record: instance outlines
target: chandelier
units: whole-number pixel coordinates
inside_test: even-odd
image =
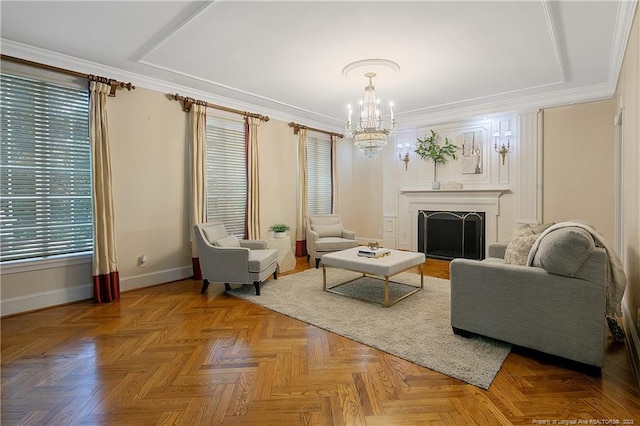
[[[347,137],[354,137],[354,145],[358,147],[364,154],[368,158],[375,158],[378,154],[387,143],[387,137],[395,133],[396,127],[396,123],[394,114],[393,103],[389,102],[389,108],[390,118],[389,127],[385,127],[381,114],[380,107],[380,101],[376,97],[375,88],[373,84],[373,78],[378,75],[376,72],[368,71],[363,76],[369,80],[369,84],[365,88],[363,100],[359,101],[359,116],[354,127],[352,118],[353,110],[350,104],[348,107],[348,112],[346,129]],[[383,66],[390,67],[382,60],[365,60],[348,65],[343,72],[346,76],[347,72],[367,65],[371,66],[372,61],[376,61],[375,66],[379,67]],[[390,61],[385,61],[394,64],[396,68],[398,65]],[[393,70],[397,71],[399,67]]]

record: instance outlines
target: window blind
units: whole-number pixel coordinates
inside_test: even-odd
[[[206,165],[207,221],[222,221],[230,235],[244,236],[246,210],[247,206],[247,175],[244,122],[215,116],[207,116],[206,137],[207,148],[206,155]]]
[[[1,142],[0,147],[1,170],[0,179],[0,238],[1,244],[0,261],[40,258],[59,255],[92,251],[91,153],[89,135],[89,105],[87,88],[71,87],[3,73],[0,76],[0,102],[2,106],[0,121]]]
[[[331,174],[331,144],[330,140],[316,137],[307,137],[307,201],[308,214],[331,214],[332,189]]]

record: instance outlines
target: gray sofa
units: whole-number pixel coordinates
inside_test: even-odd
[[[541,238],[530,266],[505,263],[506,244],[490,244],[487,258],[482,261],[459,259],[453,260],[450,265],[451,291],[451,324],[456,334],[467,336],[471,333],[489,337],[599,368],[603,366],[605,331],[606,282],[609,272],[609,264],[606,250],[596,246],[590,234],[581,228],[569,227],[553,231]]]

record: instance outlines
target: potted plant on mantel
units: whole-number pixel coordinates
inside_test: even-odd
[[[281,223],[277,223],[270,226],[269,231],[272,231],[274,234],[274,238],[279,239],[284,238],[286,235],[286,230],[287,232],[290,228],[287,224]]]
[[[431,136],[427,137],[423,139],[417,138],[416,148],[414,152],[424,160],[428,158],[432,160],[434,164],[434,175],[432,185],[432,189],[436,190],[440,189],[440,183],[437,179],[437,168],[438,164],[443,164],[447,162],[449,157],[455,160],[458,147],[450,142],[446,137],[444,145],[439,145],[438,142],[439,137],[435,131],[431,130]]]

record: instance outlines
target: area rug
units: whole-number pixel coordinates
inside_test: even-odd
[[[512,347],[508,344],[481,337],[464,338],[453,334],[450,323],[450,282],[446,280],[424,276],[424,289],[388,308],[328,292],[322,291],[322,268],[280,277],[276,280],[271,279],[261,285],[261,296],[255,295],[253,286],[247,285],[232,289],[228,293],[275,311],[327,330],[484,389],[488,389]],[[353,283],[338,287],[343,292],[348,292],[361,298],[382,302],[384,281],[368,277],[357,279],[362,274],[327,267],[327,285],[331,287],[351,279],[356,279]],[[395,282],[420,286],[420,275],[413,273],[401,273],[391,278]],[[390,301],[407,291],[406,286],[392,284],[390,290]]]

